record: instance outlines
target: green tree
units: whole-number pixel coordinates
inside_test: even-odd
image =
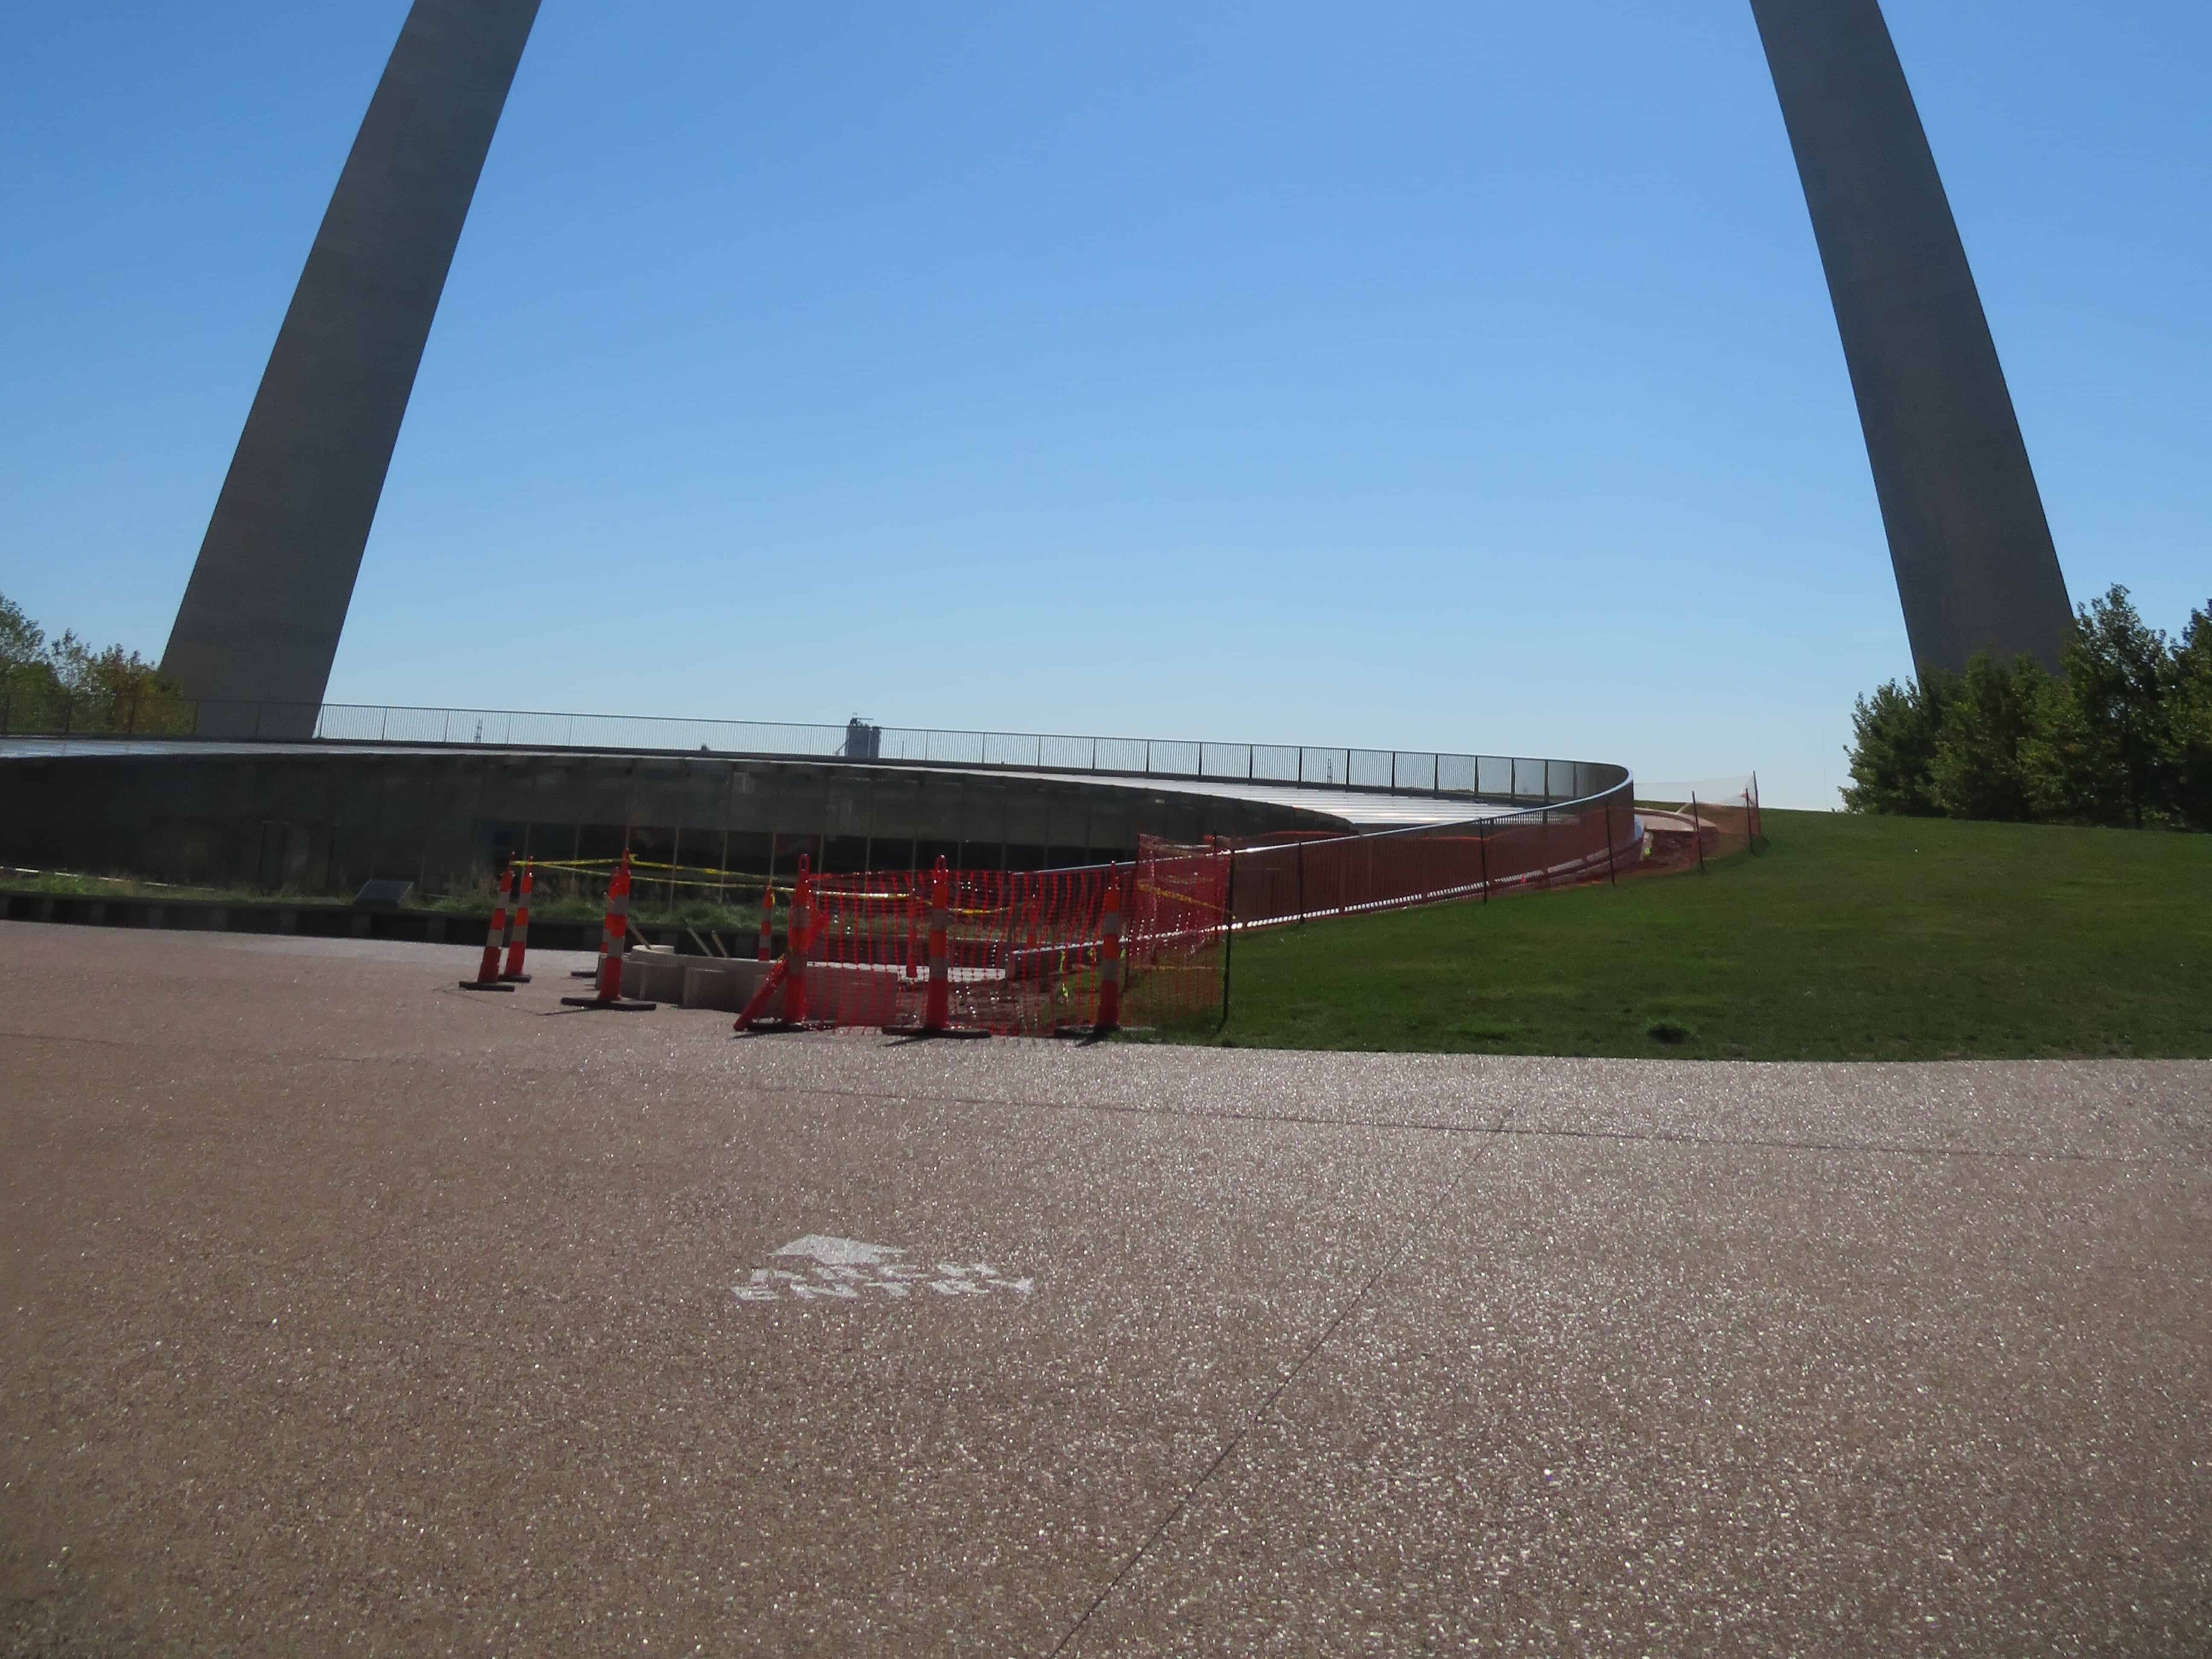
[[[49,649],[57,675],[71,702],[71,730],[110,732],[189,732],[192,727],[192,705],[172,685],[160,678],[154,665],[118,645],[95,651],[67,632]]]
[[[0,594],[0,672],[10,672],[43,660],[44,632],[12,601]]]
[[[2032,764],[2038,739],[2043,736],[2052,691],[2052,678],[2034,659],[2022,654],[2008,664],[1984,652],[1972,658],[1943,712],[1929,770],[1929,796],[1942,812],[1954,818],[2033,823],[2039,815]]]
[[[1854,812],[1930,817],[1943,813],[1933,793],[1931,772],[1945,711],[1956,689],[1952,677],[1931,673],[1917,681],[1891,681],[1856,701],[1853,716],[1854,742],[1848,754],[1853,782],[1842,791],[1845,808]]]
[[[0,729],[37,731],[52,725],[63,699],[60,685],[48,655],[44,633],[18,605],[0,594]]]
[[[2141,828],[2167,815],[2170,794],[2167,695],[2174,682],[2176,659],[2165,635],[2143,623],[2124,586],[2115,584],[2104,597],[2080,608],[2063,654],[2044,730],[2033,744],[2030,762],[2040,816],[2054,821]]]
[[[68,630],[52,642],[19,606],[0,595],[0,729],[24,732],[189,732],[195,727],[195,705],[139,655],[118,645],[97,650]]]
[[[2191,613],[2187,628],[2172,653],[2172,678],[2168,692],[2166,765],[2171,807],[2180,822],[2194,830],[2212,830],[2212,605]]]

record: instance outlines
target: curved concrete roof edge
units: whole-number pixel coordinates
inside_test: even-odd
[[[467,756],[501,755],[710,761],[757,766],[821,766],[995,779],[1026,778],[1058,784],[1139,791],[1153,794],[1243,800],[1295,810],[1334,821],[1348,830],[1366,833],[1493,818],[1546,805],[1562,806],[1583,797],[1560,796],[1544,802],[1524,797],[1381,791],[1293,782],[1063,770],[1006,765],[985,766],[670,749],[604,749],[538,744],[464,744],[179,738],[0,736],[0,760],[134,757],[145,758],[225,756]],[[1612,763],[1570,763],[1616,775],[1597,793],[1630,781],[1630,769]]]

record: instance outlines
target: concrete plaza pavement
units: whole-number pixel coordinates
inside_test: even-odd
[[[0,939],[0,1653],[1336,1654],[1491,1651],[2205,1653],[2212,1639],[2212,1066],[2186,1062],[1811,1066],[1316,1054],[729,1035],[726,1015],[563,1013],[566,957],[513,996],[461,993],[465,950],[3,924]]]

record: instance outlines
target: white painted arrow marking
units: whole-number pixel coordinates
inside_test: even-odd
[[[810,1258],[826,1266],[869,1266],[881,1263],[907,1253],[903,1248],[877,1245],[848,1238],[818,1235],[808,1235],[794,1240],[774,1252],[776,1256],[798,1256]]]
[[[1001,1290],[1025,1298],[1034,1294],[1035,1280],[1030,1277],[1008,1278],[986,1261],[940,1261],[932,1269],[891,1259],[910,1254],[907,1249],[825,1235],[805,1235],[774,1251],[775,1258],[809,1261],[814,1264],[808,1273],[761,1267],[751,1269],[747,1282],[731,1287],[738,1301],[768,1302],[788,1298],[801,1302],[861,1300],[863,1291],[880,1291],[887,1300],[911,1300],[915,1285],[924,1284],[941,1297],[989,1297]]]

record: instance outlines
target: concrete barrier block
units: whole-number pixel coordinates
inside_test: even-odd
[[[684,988],[684,960],[671,955],[639,951],[624,954],[622,982],[623,994],[632,999],[680,1005]]]
[[[743,959],[703,962],[688,960],[684,977],[683,1006],[716,1010],[734,1013],[742,1011],[773,964]],[[781,1013],[779,1006],[771,1008],[771,1018]],[[772,1000],[775,1005],[781,1005],[781,995]]]

